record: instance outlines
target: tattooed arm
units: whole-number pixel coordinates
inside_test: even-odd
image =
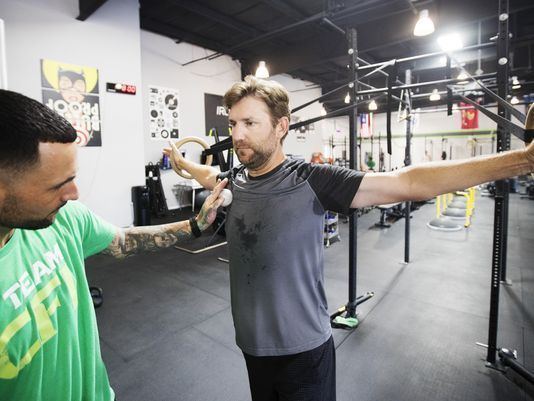
[[[125,229],[119,229],[112,242],[102,253],[113,256],[117,258],[124,258],[140,252],[149,251],[170,247],[179,242],[189,239],[193,237],[191,223],[187,220],[178,222],[154,226],[145,226],[133,227]],[[227,182],[226,178],[218,184],[207,198],[200,212],[196,218],[198,228],[202,231],[209,227],[215,219],[218,207],[222,204],[223,198],[219,195]]]

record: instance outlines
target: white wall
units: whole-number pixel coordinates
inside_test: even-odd
[[[179,93],[180,138],[191,136],[201,137],[210,144],[214,142],[213,138],[205,137],[204,93],[208,93],[222,96],[233,83],[240,80],[240,64],[227,55],[211,60],[202,61],[185,66],[181,65],[187,62],[213,53],[213,51],[201,48],[184,42],[177,44],[169,38],[146,31],[141,31],[141,56],[143,80],[143,125],[145,153],[145,161],[156,163],[162,156],[162,147],[167,145],[166,141],[155,141],[149,138],[149,125],[148,86],[158,86],[176,89]],[[190,157],[200,159],[201,148],[196,144],[184,146]]]
[[[285,153],[304,157],[306,161],[309,161],[313,152],[318,152],[322,151],[322,143],[323,137],[322,124],[316,122],[314,125],[315,129],[308,131],[302,135],[303,140],[298,140],[298,134],[291,130],[284,141],[284,149]],[[287,75],[277,75],[270,78],[282,84],[289,91],[290,108],[295,108],[309,101],[317,98],[321,96],[321,88],[309,89],[316,86],[309,82],[295,79]],[[302,121],[319,116],[321,111],[321,104],[316,102],[311,105],[297,112],[292,114],[292,120],[296,115]]]
[[[40,59],[45,58],[75,64],[91,66],[99,69],[100,101],[102,124],[102,147],[79,148],[79,172],[77,181],[80,188],[80,199],[99,215],[119,226],[126,226],[132,224],[131,187],[144,184],[142,125],[142,93],[132,96],[105,93],[105,82],[123,82],[141,86],[140,43],[138,4],[137,0],[115,0],[107,2],[85,21],[76,20],[78,13],[78,2],[74,0],[1,0],[0,5],[0,16],[5,24],[7,65],[9,89],[42,101],[40,67]]]

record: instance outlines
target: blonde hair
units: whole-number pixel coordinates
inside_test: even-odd
[[[287,117],[290,122],[289,96],[287,90],[280,84],[274,81],[270,81],[259,79],[251,75],[245,77],[244,81],[235,83],[225,94],[223,98],[223,104],[229,110],[238,102],[246,97],[251,96],[255,97],[264,101],[268,108],[270,113],[272,126],[275,127],[281,117]],[[287,131],[280,141],[283,142],[287,133]]]

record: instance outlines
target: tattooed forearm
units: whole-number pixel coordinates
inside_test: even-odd
[[[124,258],[140,252],[156,250],[169,247],[181,241],[192,238],[190,225],[188,221],[180,222],[156,226],[150,226],[134,227],[120,230],[117,234],[112,242],[102,253],[110,255],[119,258]]]
[[[119,230],[113,241],[103,253],[119,258],[123,258],[139,252],[155,250],[169,247],[179,242],[193,237],[191,226],[189,221],[182,221],[180,222],[156,226],[145,226],[129,228],[124,230]],[[220,195],[221,191],[227,183],[228,179],[224,179],[216,185],[211,195],[207,197],[196,219],[197,224],[200,231],[205,230],[215,219],[218,207],[222,205],[223,199]]]

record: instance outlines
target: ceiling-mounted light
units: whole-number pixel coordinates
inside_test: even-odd
[[[439,45],[444,52],[449,52],[463,48],[463,43],[461,38],[458,33],[450,33],[452,34],[441,35],[437,40]]]
[[[519,81],[517,76],[513,76],[512,79],[512,89],[517,89],[521,88],[521,85]]]
[[[510,103],[514,105],[519,103],[519,101],[517,97],[518,96],[513,96],[510,101]]]
[[[439,101],[441,97],[438,91],[438,89],[433,89],[433,90],[430,96],[429,95],[429,100],[432,101]]]
[[[373,111],[377,110],[377,104],[374,99],[372,100],[371,101],[368,106],[369,111]]]
[[[265,61],[259,61],[259,64],[257,70],[256,68],[255,76],[258,78],[268,78],[269,76],[269,72],[266,66],[266,65]]]
[[[429,16],[428,10],[425,9],[420,11],[418,20],[414,28],[413,32],[414,36],[425,36],[430,34],[434,32],[435,28],[434,29],[434,24],[432,20]]]
[[[325,116],[327,113],[323,105],[322,107],[321,105],[320,116]]]
[[[344,99],[344,102],[347,104],[349,104],[351,100],[349,93],[348,92]]]
[[[462,85],[468,83],[467,78],[468,80],[468,75],[463,71],[461,71],[458,75],[456,79],[460,80],[460,81],[456,83]]]

